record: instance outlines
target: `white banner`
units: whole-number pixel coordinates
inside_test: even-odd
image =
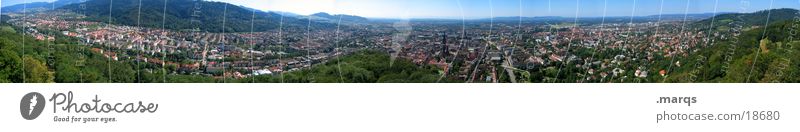
[[[244,131],[289,132],[326,132],[330,131],[353,132],[521,132],[544,131],[796,131],[800,110],[794,101],[800,100],[798,85],[790,84],[4,84],[0,90],[0,115],[1,131],[119,131],[123,132],[162,131]],[[34,92],[40,94],[45,102],[32,102],[28,95]],[[27,120],[36,110],[42,104],[41,113],[33,119]],[[137,113],[129,113],[131,108]],[[71,91],[71,104],[68,98]]]

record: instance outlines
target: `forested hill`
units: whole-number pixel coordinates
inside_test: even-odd
[[[740,42],[734,42],[730,40],[721,40],[708,47],[702,47],[699,51],[688,57],[681,57],[677,59],[685,65],[681,67],[677,67],[669,76],[667,82],[706,82],[749,83],[758,82],[762,83],[783,82],[790,82],[795,83],[800,82],[800,78],[796,78],[800,73],[800,39],[800,35],[791,33],[800,30],[800,22],[792,20],[781,20],[769,24],[769,26],[756,28],[743,32],[739,37]],[[793,18],[792,17],[782,16],[783,18],[774,18],[777,19]],[[660,64],[666,65],[670,62],[661,62]],[[747,19],[756,19],[754,18],[744,18]]]
[[[276,29],[281,26],[288,29],[297,28],[305,29],[308,23],[308,19],[300,19],[293,17],[283,17],[282,19],[280,14],[269,12],[255,11],[255,16],[253,10],[239,6],[221,2],[186,0],[168,0],[166,4],[166,11],[164,11],[165,4],[164,0],[91,0],[84,3],[85,8],[81,8],[81,4],[72,4],[59,8],[61,9],[84,14],[92,21],[108,22],[111,15],[111,24],[118,24],[136,26],[138,22],[144,27],[161,28],[163,21],[165,29],[184,30],[198,29],[202,31],[215,32],[234,32],[247,32],[251,31],[251,21],[253,24],[252,31],[265,31]],[[311,28],[320,27],[335,27],[328,23],[314,23]],[[223,20],[225,25],[223,29]],[[198,20],[194,22],[191,20]]]
[[[744,27],[755,26],[763,26],[766,22],[768,17],[770,22],[776,22],[780,21],[793,19],[798,13],[797,9],[784,8],[782,9],[763,10],[751,13],[729,13],[718,15],[712,18],[705,19],[697,22],[692,25],[697,26],[703,26],[700,28],[707,28],[712,21],[715,27],[715,28],[723,26],[728,27],[734,23],[732,22],[740,22]]]

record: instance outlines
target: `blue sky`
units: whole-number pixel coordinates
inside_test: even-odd
[[[347,14],[379,18],[483,18],[505,16],[561,16],[572,17],[577,15],[581,17],[598,17],[603,16],[603,12],[607,10],[607,16],[628,16],[632,14],[638,16],[664,14],[683,14],[686,9],[688,1],[688,13],[713,13],[716,0],[663,0],[663,11],[659,11],[662,0],[214,0],[236,4],[263,10],[291,12],[304,15],[320,12],[327,12],[335,14]],[[718,0],[718,12],[739,12],[741,0]],[[751,12],[770,8],[770,0],[749,0],[749,6],[746,12]],[[771,8],[791,8],[800,9],[800,0],[775,0]],[[24,0],[1,0],[3,6],[20,3]],[[53,1],[51,0],[27,0],[28,2],[35,1]],[[604,10],[603,4],[607,1],[608,7]],[[636,2],[634,10],[634,1]]]

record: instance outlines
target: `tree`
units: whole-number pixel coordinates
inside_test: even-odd
[[[790,60],[785,58],[779,57],[781,58],[776,59],[770,63],[768,68],[764,75],[764,78],[762,78],[761,83],[766,83],[783,82],[786,74],[786,72],[790,66]]]
[[[16,32],[12,27],[8,26],[4,26],[0,27],[0,32],[9,33],[16,33]]]
[[[19,74],[21,67],[20,59],[17,53],[16,52],[4,49],[0,49],[0,83],[22,82],[21,81],[20,74]]]
[[[24,82],[31,83],[50,83],[54,82],[54,78],[53,73],[49,72],[46,65],[42,62],[32,57],[28,56],[27,56],[23,58],[23,59],[25,71],[24,70],[25,78]]]
[[[762,53],[768,53],[769,51],[769,44],[771,44],[771,41],[767,38],[763,39],[760,42],[760,48]]]
[[[110,73],[106,72],[107,76],[110,76],[111,82],[118,83],[134,83],[137,76],[136,73],[130,65],[125,64],[122,62],[117,62],[113,61],[109,63],[111,66]]]

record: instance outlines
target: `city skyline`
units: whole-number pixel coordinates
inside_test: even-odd
[[[438,1],[418,0],[395,1],[389,0],[270,0],[265,2],[248,0],[211,0],[267,11],[273,11],[295,13],[301,15],[308,15],[321,12],[336,14],[342,14],[353,15],[371,18],[418,18],[475,19],[497,17],[513,17],[518,16],[529,17],[550,16],[573,17],[630,16],[646,16],[662,14],[682,14],[686,13],[693,14],[721,12],[740,12],[743,7],[739,0],[664,0],[662,5],[661,0],[606,0],[589,0],[456,0],[442,0]],[[769,9],[786,8],[800,9],[800,2],[793,0],[775,0],[773,1],[750,1],[745,12],[752,12]],[[28,2],[50,2],[55,0],[2,0],[2,7]]]

